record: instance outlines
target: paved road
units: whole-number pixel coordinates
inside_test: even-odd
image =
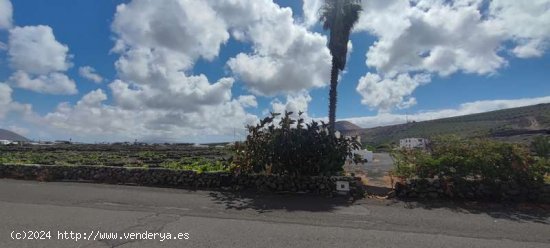
[[[0,187],[0,247],[429,247],[550,247],[550,212],[540,207],[505,208],[494,206],[408,203],[369,199],[349,204],[345,199],[339,198],[334,199],[302,196],[274,195],[269,196],[235,195],[231,193],[169,189],[75,183],[46,183],[1,179]],[[189,233],[188,240],[131,240],[127,239],[107,240],[59,240],[58,231],[70,231],[88,234],[92,231],[126,233],[156,232],[161,233]],[[51,240],[11,240],[10,233],[15,230],[43,230],[51,232]]]

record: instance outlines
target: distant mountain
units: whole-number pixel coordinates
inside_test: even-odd
[[[342,132],[358,130],[362,129],[362,128],[348,121],[337,121],[335,124],[335,129],[338,131]]]
[[[0,140],[20,141],[29,142],[30,140],[18,134],[8,130],[2,129],[0,129]]]
[[[465,138],[474,137],[482,137],[513,142],[523,143],[530,142],[533,137],[539,135],[550,135],[550,103],[517,108],[507,109],[483,113],[426,121],[363,129],[348,132],[348,134],[355,135],[360,135],[363,143],[374,145],[378,145],[386,143],[398,143],[399,139],[412,137],[423,138],[432,138],[436,136],[443,135],[454,134]]]

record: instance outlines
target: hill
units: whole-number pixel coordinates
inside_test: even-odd
[[[16,133],[4,129],[0,129],[0,140],[20,141],[28,142],[30,140]]]
[[[335,124],[335,128],[337,131],[344,132],[348,131],[361,130],[362,128],[348,121],[337,121]]]
[[[426,138],[431,138],[441,135],[455,134],[465,138],[474,137],[484,137],[506,141],[523,143],[530,142],[533,137],[537,135],[550,135],[550,103],[523,107],[455,117],[426,121],[363,129],[343,133],[350,135],[360,135],[364,144],[377,145],[391,143],[398,143],[399,139],[411,137]]]

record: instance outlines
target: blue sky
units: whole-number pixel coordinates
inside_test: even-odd
[[[0,127],[17,131],[35,139],[73,139],[89,142],[138,139],[156,141],[211,141],[232,139],[234,131],[261,118],[268,111],[307,110],[307,118],[325,118],[327,114],[329,54],[325,46],[327,33],[315,21],[320,0],[261,0],[251,4],[250,0],[240,0],[249,8],[235,7],[223,1],[209,0],[197,5],[188,0],[153,1],[143,0],[123,1],[65,0],[61,1],[0,0],[0,7],[12,5],[12,12],[0,11],[0,76],[0,108]],[[550,55],[547,51],[550,43],[550,0],[521,5],[505,0],[484,1],[468,0],[446,1],[403,0],[386,3],[380,0],[363,3],[364,11],[351,38],[352,51],[339,85],[337,118],[350,120],[364,127],[401,123],[407,117],[420,120],[480,112],[539,103],[550,102]],[[79,70],[87,65],[102,79],[99,83],[85,77]],[[43,54],[25,54],[34,46],[51,52]],[[35,68],[24,67],[24,62],[39,62]],[[262,19],[248,13],[253,10],[264,14]],[[193,12],[206,10],[204,16],[193,16]],[[200,30],[198,35],[185,33],[189,30]],[[301,73],[300,63],[309,66]],[[172,11],[162,16],[165,7]]]

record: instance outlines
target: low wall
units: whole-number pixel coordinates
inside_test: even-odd
[[[547,184],[534,186],[522,186],[512,182],[488,182],[472,180],[467,180],[461,179],[452,181],[440,179],[410,179],[403,182],[396,183],[395,188],[396,196],[400,198],[458,198],[476,200],[507,201],[536,201],[550,203],[550,185]]]
[[[133,185],[196,189],[219,189],[240,191],[245,190],[251,190],[261,192],[301,192],[320,195],[333,195],[338,193],[336,189],[336,181],[349,181],[350,191],[346,194],[357,198],[362,197],[364,193],[360,179],[353,177],[324,176],[298,177],[266,175],[234,175],[226,172],[200,173],[192,171],[184,171],[161,168],[140,168],[97,166],[70,166],[48,165],[0,165],[0,178],[47,181],[85,181],[99,183]]]

